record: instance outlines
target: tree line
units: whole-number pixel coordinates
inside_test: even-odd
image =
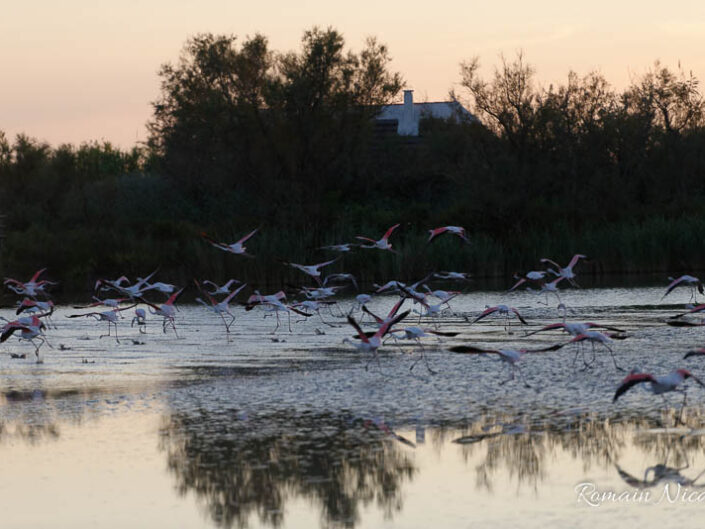
[[[345,257],[343,268],[361,275],[363,280],[414,277],[434,269],[469,271],[477,275],[503,275],[535,267],[540,256],[562,260],[579,251],[594,257],[593,271],[614,272],[697,270],[703,268],[703,235],[705,231],[705,126],[702,96],[695,76],[657,64],[619,92],[598,72],[580,76],[571,72],[563,85],[542,87],[521,53],[512,60],[503,59],[488,78],[481,75],[478,58],[467,59],[460,67],[460,88],[450,95],[473,112],[477,120],[422,120],[419,141],[375,133],[374,117],[382,106],[393,102],[405,84],[400,73],[392,71],[389,49],[373,38],[357,53],[347,50],[342,35],[332,28],[305,31],[298,51],[282,53],[271,49],[266,36],[256,35],[239,42],[235,36],[204,34],[188,39],[178,62],[160,68],[161,90],[154,103],[147,143],[127,150],[98,142],[54,147],[20,134],[13,142],[0,132],[0,200],[6,230],[2,253],[3,275],[24,274],[44,265],[70,289],[85,289],[97,276],[142,275],[160,266],[161,276],[184,282],[193,277],[224,277],[233,273],[260,283],[293,281],[296,275],[278,264],[278,258],[301,263],[318,262],[327,256],[316,247],[354,240],[355,234],[377,238],[391,225],[402,222],[394,241],[401,255],[359,250]],[[203,232],[229,243],[257,226],[262,228],[249,247],[258,258],[237,260],[210,247],[198,236]],[[449,224],[466,226],[473,244],[462,248],[451,239],[425,246],[426,229]]]

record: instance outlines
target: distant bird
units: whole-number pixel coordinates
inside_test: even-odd
[[[240,280],[234,279],[229,279],[226,283],[222,285],[218,285],[212,281],[208,280],[203,280],[200,284],[204,286],[208,285],[213,289],[206,292],[212,296],[221,295],[226,295],[230,294],[233,285],[242,283]]]
[[[429,237],[426,243],[430,243],[438,237],[446,233],[456,235],[466,243],[469,244],[471,243],[467,237],[465,228],[458,226],[445,226],[429,230]]]
[[[348,281],[353,285],[356,290],[359,290],[358,284],[356,279],[354,275],[349,273],[333,273],[335,274],[330,274],[324,278],[323,282],[323,286],[326,286],[330,282]]]
[[[527,382],[518,364],[525,354],[553,351],[559,349],[562,345],[555,345],[543,348],[535,349],[490,349],[468,345],[460,345],[449,348],[450,352],[465,354],[496,354],[500,361],[507,363],[511,367],[510,377],[500,383],[500,385],[515,379],[515,371],[519,372],[523,382],[526,387],[531,387]]]
[[[359,246],[358,244],[352,243],[345,243],[341,244],[323,246],[319,247],[319,249],[326,249],[343,253],[351,251],[351,246]]]
[[[516,308],[502,304],[492,307],[486,306],[486,309],[470,323],[473,324],[488,316],[496,313],[505,316],[505,325],[503,326],[508,333],[511,326],[510,315],[513,314],[517,317],[522,324],[526,325],[528,324]]]
[[[288,266],[295,268],[308,275],[316,280],[318,284],[322,286],[321,278],[321,271],[320,269],[324,267],[334,263],[340,259],[340,257],[334,259],[320,263],[311,265],[303,265],[286,261],[282,261],[282,263]]]
[[[388,229],[385,233],[381,239],[377,240],[362,236],[356,236],[356,238],[365,241],[372,244],[364,245],[364,244],[359,247],[363,248],[374,248],[382,250],[386,250],[390,251],[394,253],[400,253],[392,249],[392,244],[388,242],[389,237],[391,236],[395,229],[399,227],[401,223],[398,223]]]
[[[705,293],[705,290],[701,281],[699,278],[689,275],[683,275],[675,279],[671,277],[667,278],[671,281],[667,287],[667,289],[661,299],[662,300],[676,288],[680,286],[688,286],[691,290],[691,301],[696,300],[696,290],[701,294]]]
[[[216,241],[203,232],[201,233],[201,237],[215,247],[221,250],[237,255],[243,255],[249,257],[253,257],[247,253],[244,243],[257,233],[259,228],[257,228],[252,231],[234,243],[230,244]]]
[[[686,369],[677,369],[666,375],[658,376],[648,373],[631,373],[624,378],[617,389],[613,398],[613,402],[617,401],[619,397],[638,384],[649,382],[652,393],[658,395],[662,395],[667,392],[678,391],[684,392],[684,389],[679,389],[680,385],[690,377],[700,386],[705,387],[705,384]]]
[[[557,270],[551,269],[547,270],[558,277],[561,277],[568,280],[570,284],[576,287],[580,287],[574,279],[575,275],[573,269],[580,259],[587,259],[587,256],[580,254],[575,254],[569,263],[566,267],[560,267],[554,260],[543,258],[539,261],[542,263],[547,263],[557,268]]]
[[[471,274],[463,272],[442,271],[434,274],[432,276],[438,279],[449,280],[460,280],[467,281],[471,278]]]

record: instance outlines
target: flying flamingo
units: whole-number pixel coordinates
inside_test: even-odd
[[[468,345],[460,345],[449,348],[450,352],[465,354],[496,354],[499,360],[509,365],[511,370],[509,378],[499,383],[501,384],[507,383],[515,378],[515,371],[517,371],[521,377],[526,388],[531,387],[527,382],[518,363],[522,359],[525,354],[552,351],[558,350],[561,346],[560,344],[538,349],[489,349]]]
[[[58,283],[46,280],[38,281],[39,277],[47,268],[42,268],[36,272],[26,283],[12,278],[4,278],[4,284],[6,285],[17,294],[28,296],[33,298],[37,297],[40,293],[46,295],[45,287],[51,285],[55,285]]]
[[[471,276],[469,273],[462,272],[444,271],[443,271],[432,274],[434,278],[446,280],[469,281]]]
[[[351,246],[359,246],[358,244],[350,243],[345,243],[341,244],[323,246],[319,247],[319,249],[326,249],[343,253],[351,251]]]
[[[568,343],[579,343],[584,341],[588,341],[592,344],[593,362],[595,358],[595,344],[598,343],[602,345],[610,352],[615,368],[620,371],[624,371],[625,370],[617,365],[614,352],[609,344],[613,341],[613,338],[623,339],[623,336],[617,336],[613,335],[609,336],[597,331],[587,330],[571,339]],[[584,362],[586,367],[592,365]]]
[[[488,316],[496,313],[505,316],[505,321],[504,330],[511,334],[508,329],[511,327],[510,317],[510,313],[513,313],[519,320],[522,324],[527,325],[527,323],[516,308],[502,304],[491,307],[487,306],[485,311],[484,311],[470,323],[473,324],[482,319]]]
[[[467,237],[465,228],[458,226],[446,226],[429,230],[429,237],[427,241],[427,245],[438,237],[446,233],[453,234],[457,236],[465,242],[465,243],[470,244],[470,242]]]
[[[246,241],[256,234],[259,228],[257,228],[252,231],[234,243],[230,244],[216,241],[203,232],[201,233],[201,237],[215,247],[221,250],[237,255],[243,255],[248,257],[252,257],[252,255],[248,254],[244,245]]]
[[[679,415],[678,422],[681,422],[682,411],[686,401],[686,387],[679,388],[688,378],[692,378],[700,386],[705,387],[705,384],[686,369],[677,369],[666,375],[658,376],[648,373],[640,373],[632,372],[623,379],[616,391],[612,403],[616,402],[620,396],[636,385],[642,383],[649,382],[651,392],[656,395],[661,395],[666,403],[664,393],[675,391],[683,392],[684,397],[683,404]]]
[[[393,329],[388,333],[395,341],[401,339],[412,340],[417,343],[421,351],[421,356],[411,365],[409,370],[412,371],[416,364],[422,359],[424,360],[428,371],[432,374],[438,373],[431,368],[425,355],[425,351],[420,339],[422,338],[434,336],[439,338],[442,336],[449,337],[453,337],[457,336],[458,332],[452,332],[440,331],[428,328],[424,328],[416,326],[411,326],[400,329]]]
[[[200,298],[196,298],[195,301],[205,306],[209,310],[220,316],[226,328],[226,333],[229,333],[231,325],[235,322],[235,316],[230,312],[229,303],[247,284],[245,283],[240,286],[229,294],[226,298],[219,302],[218,302],[208,293],[201,289],[201,287],[198,281],[194,280],[197,287],[206,295],[210,303],[207,303]],[[230,317],[230,321],[228,322],[225,317],[226,313]]]
[[[130,309],[136,306],[136,303],[130,306],[122,308],[115,308],[111,310],[100,312],[91,312],[83,314],[77,314],[67,315],[68,318],[91,317],[99,321],[106,321],[108,324],[108,330],[107,334],[98,336],[100,338],[111,336],[111,326],[114,326],[115,332],[115,338],[117,343],[120,343],[117,330],[117,326],[120,316],[121,311]]]
[[[351,343],[358,351],[366,353],[372,353],[373,358],[377,358],[377,349],[381,346],[383,337],[390,330],[392,326],[402,320],[411,312],[407,310],[381,325],[377,331],[373,335],[368,337],[353,317],[348,314],[347,321],[355,329],[358,334],[360,341],[356,343],[347,338],[343,339],[343,343]],[[367,363],[365,367],[367,368]]]
[[[701,294],[705,293],[705,290],[702,283],[699,278],[689,275],[683,275],[675,279],[671,277],[667,278],[671,281],[667,287],[667,289],[661,299],[662,300],[676,288],[685,285],[690,287],[691,291],[691,296],[690,300],[693,301],[696,299],[696,289]]]
[[[148,302],[144,302],[148,305],[150,313],[163,317],[163,333],[166,333],[167,326],[171,326],[177,338],[179,337],[175,325],[175,311],[176,309],[174,304],[179,297],[184,292],[184,287],[170,296],[166,302],[158,306]]]
[[[546,271],[531,271],[521,276],[517,274],[513,275],[516,282],[507,292],[511,292],[515,290],[522,285],[526,283],[533,284],[537,286],[541,286],[545,283],[548,272]]]
[[[356,279],[354,275],[349,273],[333,273],[335,274],[330,274],[324,278],[323,282],[323,286],[326,286],[330,282],[349,281],[354,286],[356,290],[360,290]]]
[[[10,336],[16,332],[20,332],[19,340],[27,340],[35,346],[35,354],[37,359],[36,363],[43,363],[38,350],[42,345],[47,342],[43,332],[47,328],[37,315],[9,322],[3,326],[0,332],[0,343],[4,343]],[[38,345],[34,343],[35,338],[41,341]]]
[[[390,251],[394,253],[400,253],[392,249],[392,245],[387,241],[395,229],[399,227],[401,223],[398,223],[388,229],[385,233],[381,239],[377,240],[362,236],[356,236],[356,238],[371,243],[367,245],[360,245],[361,248],[376,248],[382,250],[386,250]]]
[[[574,280],[575,276],[573,269],[580,259],[587,259],[586,255],[579,254],[575,254],[569,263],[566,267],[561,267],[554,261],[550,259],[544,258],[539,261],[542,263],[547,263],[555,267],[558,270],[549,269],[550,272],[559,277],[566,279],[575,287],[580,287]]]
[[[237,283],[241,283],[241,281],[234,279],[229,279],[226,283],[222,285],[218,285],[212,281],[208,280],[204,280],[200,283],[204,286],[209,285],[213,290],[207,291],[211,296],[222,295],[226,295],[230,294],[233,284]]]
[[[322,283],[320,278],[321,274],[320,268],[331,264],[337,261],[340,257],[324,262],[316,264],[310,265],[304,265],[283,261],[281,262],[288,266],[295,268],[308,275],[314,278],[321,287]]]

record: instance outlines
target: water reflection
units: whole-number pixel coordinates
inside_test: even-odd
[[[402,508],[402,488],[405,482],[412,480],[417,471],[414,464],[412,443],[377,421],[358,419],[344,415],[300,415],[292,417],[285,414],[250,417],[236,410],[217,412],[203,410],[197,414],[173,414],[166,419],[161,431],[161,447],[167,454],[168,467],[175,477],[181,495],[193,492],[205,503],[208,514],[217,525],[223,527],[245,527],[255,513],[263,523],[279,527],[284,521],[286,501],[293,497],[304,497],[319,506],[322,526],[337,525],[352,527],[359,521],[361,507],[373,503],[388,516]]]

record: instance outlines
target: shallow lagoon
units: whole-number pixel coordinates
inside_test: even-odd
[[[681,395],[667,395],[669,406],[643,389],[634,390],[612,405],[613,392],[624,374],[614,369],[609,354],[598,349],[595,365],[586,371],[573,364],[574,347],[524,357],[521,366],[531,389],[516,381],[500,384],[508,375],[507,367],[487,357],[470,357],[446,352],[449,345],[461,343],[490,346],[537,346],[566,341],[566,335],[550,333],[524,338],[523,332],[560,319],[552,299],[549,306],[539,304],[544,298],[528,292],[507,295],[491,291],[467,293],[452,302],[454,313],[442,316],[440,328],[459,332],[458,337],[424,341],[426,356],[436,375],[430,374],[422,362],[408,370],[419,357],[418,346],[389,343],[380,351],[378,364],[341,343],[352,331],[342,318],[324,312],[325,325],[317,316],[294,324],[294,333],[288,333],[286,317],[274,335],[275,318],[237,309],[237,321],[228,337],[220,319],[197,306],[182,306],[177,315],[178,339],[152,316],[143,335],[129,326],[130,316],[120,324],[120,344],[112,338],[97,338],[108,326],[90,319],[66,319],[75,309],[59,307],[47,335],[54,349],[43,347],[44,364],[9,358],[9,353],[32,352],[31,345],[6,341],[0,361],[2,421],[0,428],[0,495],[6,527],[309,527],[313,526],[376,527],[466,527],[491,523],[499,527],[616,525],[628,520],[647,527],[666,524],[695,527],[705,501],[670,501],[679,493],[705,484],[699,474],[705,470],[703,427],[705,392],[691,386],[685,427],[674,428]],[[561,293],[571,321],[595,321],[626,329],[631,337],[613,344],[619,365],[661,374],[681,366],[703,376],[700,358],[681,359],[686,350],[703,345],[705,329],[667,327],[667,317],[682,311],[689,294],[676,291],[660,303],[663,287],[566,290]],[[530,325],[525,328],[514,321],[509,335],[500,316],[469,324],[486,306],[504,302],[518,308]],[[629,493],[650,491],[648,501],[607,500],[594,507],[587,500],[590,485],[600,492]],[[385,314],[396,298],[379,296],[369,307]]]

